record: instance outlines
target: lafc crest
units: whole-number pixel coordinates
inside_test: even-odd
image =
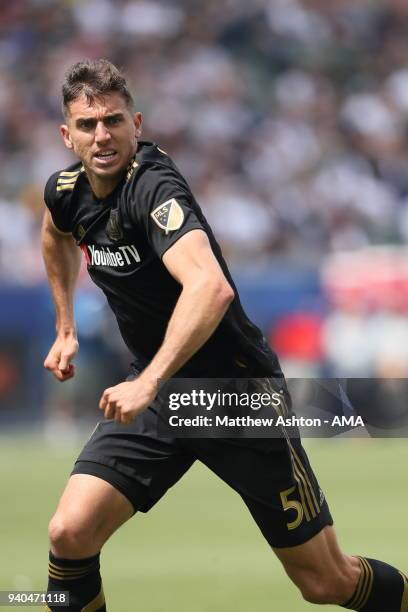
[[[111,211],[106,230],[107,236],[113,241],[120,241],[123,237],[123,232],[120,224],[119,213],[117,209],[112,209]]]
[[[176,230],[180,228],[184,220],[184,214],[181,207],[175,198],[173,198],[158,206],[151,214],[151,216],[157,225],[164,230],[165,230],[166,234],[170,231]]]

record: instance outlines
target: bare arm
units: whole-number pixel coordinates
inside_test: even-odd
[[[78,349],[73,304],[74,292],[81,261],[80,252],[71,235],[62,233],[55,227],[48,209],[44,216],[41,236],[42,252],[51,291],[55,307],[56,319],[56,339],[45,360],[44,367],[52,372],[58,380],[63,381],[71,378],[74,374],[74,368],[71,362]]]
[[[165,337],[162,345],[149,365],[135,381],[118,385],[105,391],[101,399],[100,408],[105,411],[105,416],[114,417],[118,422],[127,423],[139,412],[149,405],[156,395],[158,379],[170,377],[182,367],[188,360],[208,339],[213,333],[223,317],[234,296],[233,290],[227,281],[212,251],[205,233],[201,230],[193,230],[178,240],[163,256],[163,262],[171,274],[183,287],[168,325]]]
[[[234,292],[225,277],[212,251],[206,234],[201,230],[193,230],[178,241],[163,255],[163,262],[171,274],[182,285],[182,290],[168,325],[163,343],[153,360],[143,373],[143,377],[156,383],[157,379],[170,377],[185,364],[188,360],[211,336],[220,322],[234,297]]]

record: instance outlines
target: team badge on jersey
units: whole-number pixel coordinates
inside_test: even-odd
[[[74,235],[78,240],[82,240],[86,233],[86,231],[83,225],[82,224],[78,224],[80,225],[77,225],[74,231]]]
[[[184,214],[181,207],[175,198],[173,198],[158,206],[151,214],[151,216],[157,225],[164,230],[165,230],[166,234],[170,231],[176,230],[180,228],[184,220]]]
[[[120,223],[119,212],[115,208],[111,210],[106,230],[107,236],[113,241],[120,241],[123,237],[123,232]]]

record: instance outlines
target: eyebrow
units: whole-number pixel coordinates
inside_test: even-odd
[[[81,122],[89,122],[87,123],[97,122],[97,119],[94,117],[80,117],[76,118],[75,122],[77,125]],[[116,113],[112,113],[105,115],[103,118],[103,122],[107,119],[117,118],[121,118],[125,115],[121,112],[114,112]]]

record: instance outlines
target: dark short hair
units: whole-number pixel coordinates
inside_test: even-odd
[[[95,60],[86,60],[75,63],[66,73],[62,88],[63,107],[63,111],[65,115],[69,112],[69,104],[83,94],[85,95],[89,103],[92,104],[95,98],[101,97],[112,92],[117,92],[121,94],[125,100],[129,108],[133,108],[134,102],[131,94],[128,88],[125,77],[116,66],[106,59],[99,59]]]

